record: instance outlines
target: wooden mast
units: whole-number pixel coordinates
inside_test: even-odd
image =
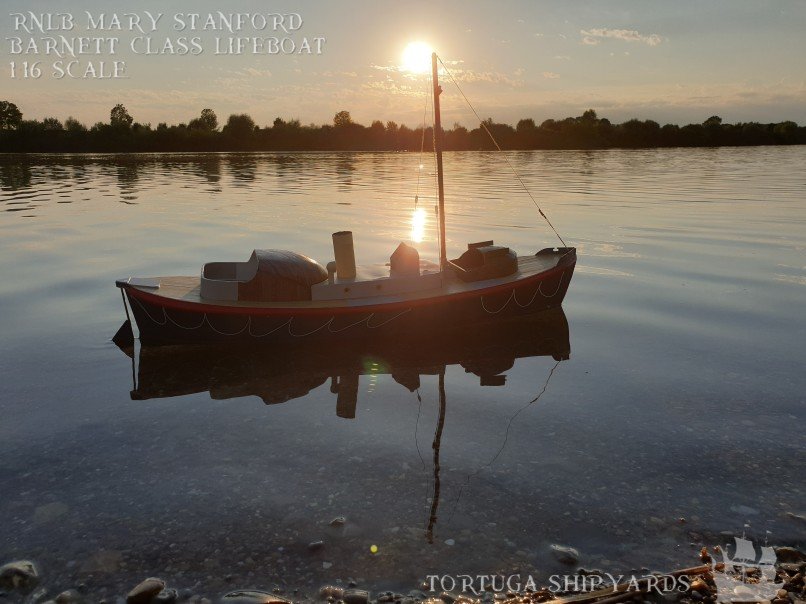
[[[443,169],[442,152],[442,140],[443,134],[441,126],[440,107],[439,95],[442,91],[438,82],[438,60],[436,52],[432,53],[432,73],[433,89],[434,111],[434,148],[436,156],[437,166],[438,196],[438,209],[440,244],[440,270],[446,270],[448,265],[446,249],[445,220],[444,203]]]

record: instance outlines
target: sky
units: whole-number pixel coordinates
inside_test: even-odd
[[[698,123],[716,114],[728,122],[792,120],[806,125],[806,0],[650,0],[546,1],[542,0],[456,1],[357,0],[321,1],[263,0],[128,1],[4,0],[0,20],[0,99],[16,103],[26,119],[73,116],[88,124],[108,120],[111,107],[122,102],[138,123],[186,123],[209,106],[223,123],[230,113],[249,113],[261,127],[279,117],[309,123],[329,123],[337,111],[347,110],[358,123],[392,120],[415,127],[422,122],[426,78],[400,70],[402,52],[410,42],[423,40],[436,50],[483,118],[514,124],[527,116],[538,122],[578,115],[589,108],[616,123],[635,117],[666,123]],[[451,83],[443,81],[443,123],[474,126],[476,122]],[[112,55],[107,40],[99,43],[98,54],[71,54],[67,48],[46,49],[46,37],[118,38]],[[216,12],[248,14],[241,31],[222,29]],[[232,39],[247,38],[247,51],[240,54],[216,54],[216,37],[224,50]],[[266,38],[289,39],[296,52],[268,54]],[[180,38],[199,38],[200,53],[179,55]],[[82,77],[112,74],[113,61],[121,61],[119,78]],[[24,78],[25,61],[31,77],[37,60],[40,76]],[[190,30],[190,13],[200,14],[195,30]],[[254,37],[263,40],[263,51],[253,52]],[[147,12],[160,18],[154,31]],[[213,13],[213,25],[205,29],[207,14]],[[35,23],[44,14],[44,33]],[[146,54],[146,35],[151,39],[151,54]],[[284,15],[282,22],[275,21],[268,13]],[[71,60],[74,78],[64,71]],[[88,11],[96,23],[90,28]]]

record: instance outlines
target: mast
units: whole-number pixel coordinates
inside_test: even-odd
[[[443,134],[441,126],[440,107],[439,95],[442,91],[438,82],[438,61],[437,55],[434,51],[432,54],[432,73],[433,89],[434,111],[434,148],[436,156],[437,166],[438,194],[438,209],[440,244],[440,269],[444,271],[448,265],[446,249],[444,200],[443,168],[442,155],[442,142]]]

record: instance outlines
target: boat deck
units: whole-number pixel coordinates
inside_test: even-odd
[[[565,254],[560,252],[532,256],[518,256],[518,271],[505,277],[475,282],[465,282],[449,271],[443,273],[441,287],[393,295],[337,300],[281,302],[232,301],[214,301],[215,306],[245,308],[320,308],[351,307],[403,302],[439,296],[447,296],[501,286],[541,274],[556,267]],[[200,276],[167,276],[152,279],[154,283],[159,283],[159,287],[136,285],[134,281],[123,280],[118,283],[128,284],[130,288],[158,297],[190,303],[211,304],[209,300],[200,297]]]

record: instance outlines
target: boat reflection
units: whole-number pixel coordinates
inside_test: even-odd
[[[356,416],[360,376],[387,375],[411,392],[419,390],[421,375],[438,375],[439,411],[432,444],[431,494],[425,533],[426,542],[433,543],[440,502],[440,449],[447,411],[445,376],[447,366],[459,365],[469,374],[477,377],[482,386],[503,386],[506,382],[506,372],[513,368],[517,359],[549,355],[557,362],[548,374],[542,389],[526,406],[536,403],[545,391],[558,363],[570,357],[569,326],[562,308],[556,308],[504,322],[477,327],[472,331],[458,331],[429,340],[414,337],[382,345],[372,344],[332,347],[307,347],[278,350],[175,346],[140,347],[136,371],[133,348],[120,347],[132,357],[134,387],[130,397],[135,400],[155,399],[207,392],[212,399],[229,399],[256,395],[267,405],[283,403],[306,395],[329,380],[331,393],[335,396],[336,416],[353,420]],[[524,406],[511,418],[509,424],[522,411]],[[496,456],[504,449],[506,439]]]
[[[257,395],[266,405],[283,403],[303,396],[328,381],[336,400],[336,414],[343,418],[354,418],[359,388],[359,377],[363,375],[387,375],[412,392],[419,389],[421,375],[443,374],[447,365],[461,365],[467,373],[477,376],[483,386],[504,385],[505,373],[521,357],[550,356],[559,361],[570,356],[569,330],[567,320],[561,307],[509,321],[441,335],[439,339],[413,337],[392,342],[270,349],[176,346],[140,347],[132,399],[141,400],[179,396],[207,392],[215,401]]]

